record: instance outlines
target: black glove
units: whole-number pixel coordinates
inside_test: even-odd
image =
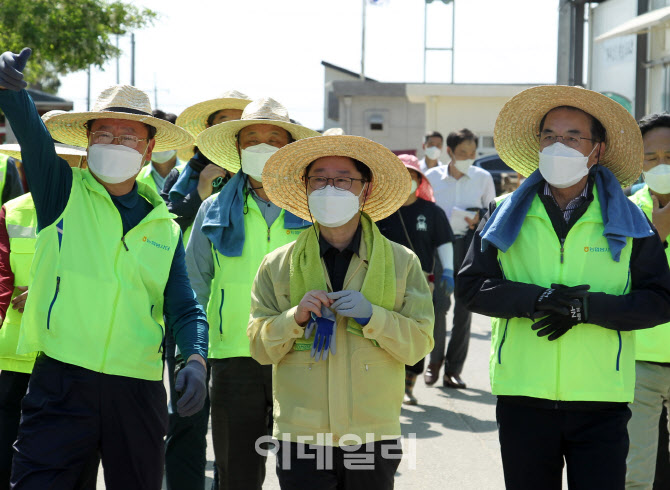
[[[24,80],[23,71],[27,62],[31,55],[32,51],[30,48],[24,48],[19,55],[9,52],[4,52],[0,57],[0,86],[10,90],[17,91],[26,88],[27,84]]]
[[[205,401],[207,388],[206,383],[207,370],[198,360],[192,360],[187,362],[186,366],[180,370],[176,377],[175,390],[181,395],[177,403],[177,409],[180,416],[185,417],[193,415],[202,409]]]
[[[535,308],[535,312],[531,318],[537,319],[547,314],[555,313],[562,315],[569,315],[571,306],[579,306],[579,300],[588,295],[589,285],[584,285],[569,287],[558,284],[552,284],[550,288],[544,290],[539,296],[536,301]]]
[[[554,311],[546,317],[532,325],[533,330],[540,330],[537,334],[540,337],[549,335],[548,340],[552,341],[559,338],[575,325],[582,323],[586,323],[588,318],[588,309],[589,285],[585,285],[570,287],[558,284],[552,284],[550,289],[546,290],[544,294],[548,291],[554,291],[546,296],[556,295],[569,300],[569,305],[565,309],[565,314],[561,311]],[[539,305],[540,299],[537,300]]]

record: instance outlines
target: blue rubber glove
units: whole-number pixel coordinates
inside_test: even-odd
[[[191,360],[178,373],[175,384],[175,390],[181,394],[177,404],[178,414],[183,417],[187,417],[195,414],[203,408],[206,396],[206,380],[207,370],[198,360]]]
[[[372,304],[365,298],[361,292],[352,290],[344,290],[342,291],[327,293],[327,296],[335,302],[330,306],[338,314],[347,317],[354,318],[359,324],[366,325],[369,321],[372,314]]]
[[[453,270],[449,269],[444,269],[441,278],[442,283],[443,281],[444,288],[447,294],[452,294],[455,288],[455,284]]]
[[[305,330],[305,337],[308,338],[315,326],[316,331],[311,351],[311,357],[318,361],[322,359],[327,360],[329,352],[335,355],[336,349],[336,334],[335,315],[326,307],[322,306],[321,311],[322,317],[317,317],[314,313],[310,314],[312,318]]]
[[[9,52],[4,52],[0,57],[0,86],[10,90],[17,91],[26,88],[27,84],[24,80],[23,71],[27,62],[31,55],[32,51],[30,48],[24,48],[19,55]]]

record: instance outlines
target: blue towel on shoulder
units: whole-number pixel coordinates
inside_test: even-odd
[[[619,183],[611,171],[598,164],[592,172],[595,176],[595,184],[599,198],[603,220],[604,230],[603,235],[607,239],[613,260],[618,262],[622,251],[626,244],[626,237],[641,238],[650,236],[654,233],[642,211],[631,201],[624,194]],[[533,200],[544,180],[538,169],[523,182],[521,186],[499,205],[489,219],[481,233],[482,241],[481,247],[483,252],[490,244],[505,253],[516,239]]]
[[[181,200],[197,188],[199,177],[199,173],[196,173],[190,165],[186,165],[184,169],[183,169],[174,185],[169,192],[169,198],[171,202],[176,202]]]
[[[222,189],[216,197],[205,215],[201,229],[211,242],[219,253],[228,257],[238,257],[242,255],[245,239],[244,214],[246,175],[240,170]],[[284,218],[284,229],[300,229],[311,225],[311,223],[285,211]]]

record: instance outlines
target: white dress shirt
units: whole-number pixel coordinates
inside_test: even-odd
[[[467,172],[459,179],[452,178],[448,171],[450,165],[443,165],[428,170],[426,176],[432,185],[436,202],[445,212],[455,235],[462,235],[467,232],[468,226],[464,219],[459,219],[457,223],[452,221],[452,212],[455,207],[465,210],[469,208],[487,208],[489,204],[496,196],[494,184],[491,174],[485,170],[471,165]]]
[[[419,160],[419,163],[421,171],[425,174],[430,169],[427,165],[424,157],[423,159]],[[444,166],[444,165],[439,159],[437,162],[437,166]]]

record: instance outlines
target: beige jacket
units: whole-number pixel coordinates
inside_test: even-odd
[[[262,364],[273,364],[274,437],[280,440],[339,446],[341,436],[354,435],[366,442],[366,434],[372,434],[368,440],[378,440],[401,436],[399,418],[404,391],[405,365],[415,364],[432,350],[434,317],[431,293],[417,257],[405,247],[391,241],[394,256],[397,288],[394,310],[390,311],[374,305],[370,322],[363,328],[364,338],[346,331],[347,318],[337,315],[336,352],[325,361],[314,362],[309,351],[294,351],[292,347],[296,338],[303,336],[305,330],[294,321],[295,308],[290,305],[289,271],[294,243],[281,247],[266,256],[260,267],[251,292],[251,314],[247,333],[250,340],[251,356]],[[343,288],[360,291],[367,269],[365,240],[361,240],[359,255],[352,256]],[[316,437],[317,434],[332,434],[323,440],[298,440],[299,436]],[[343,440],[340,445],[356,444],[351,439]],[[369,339],[375,339],[381,347],[375,347]]]

